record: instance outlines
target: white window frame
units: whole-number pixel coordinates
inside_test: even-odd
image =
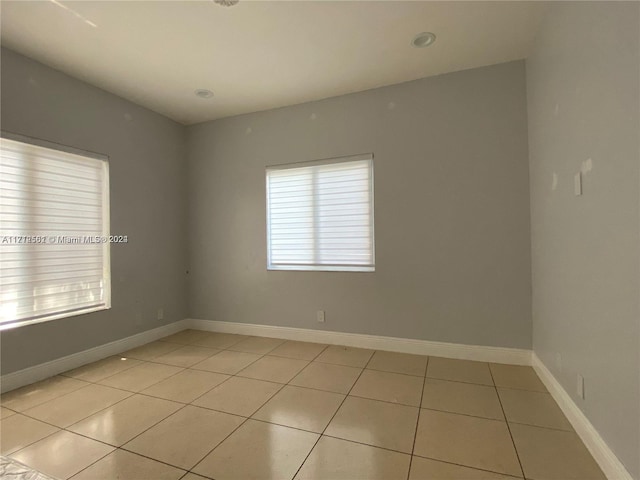
[[[302,271],[367,272],[375,272],[375,236],[374,189],[374,170],[373,153],[355,155],[302,162],[267,166],[266,169],[265,179],[266,185],[266,213],[267,253],[267,270]],[[364,265],[360,264],[336,264],[332,265],[324,264],[291,264],[273,263],[271,256],[271,220],[270,203],[269,180],[269,172],[275,170],[291,169],[352,162],[357,161],[368,161],[370,165],[369,188],[370,227],[371,253],[371,264]]]
[[[0,135],[2,140],[8,140],[22,143],[30,146],[39,147],[56,151],[84,157],[88,159],[101,161],[103,170],[102,183],[102,217],[103,221],[102,228],[103,235],[108,239],[110,235],[110,199],[109,176],[109,157],[105,155],[47,141],[1,130]],[[111,280],[110,241],[102,242],[103,272],[102,276],[104,285],[104,299],[101,304],[84,308],[69,309],[24,319],[0,322],[0,331],[11,329],[27,325],[36,324],[98,311],[111,309]],[[0,246],[0,254],[2,253]]]

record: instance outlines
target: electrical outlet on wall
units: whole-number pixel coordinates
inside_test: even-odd
[[[326,322],[325,321],[325,311],[323,310],[318,310],[316,314],[316,316],[317,322],[322,323]]]
[[[158,308],[157,313],[157,320],[163,320],[164,318],[164,312],[163,308]]]
[[[142,313],[139,311],[137,311],[135,315],[135,325],[137,326],[141,326],[142,324]]]
[[[582,180],[582,176],[581,172],[577,172],[574,176],[574,195],[577,196],[581,196],[583,193]]]

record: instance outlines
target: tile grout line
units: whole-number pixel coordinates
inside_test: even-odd
[[[351,392],[355,386],[373,357],[375,354],[375,349],[371,354],[369,358],[360,372],[358,376],[342,400],[342,401],[331,417],[318,437],[312,448],[311,448],[298,468],[292,478],[292,480],[296,477],[320,441],[325,434],[327,429],[335,417],[342,407]]]
[[[499,394],[497,386],[495,386],[495,381],[492,370],[489,364],[489,370],[497,397],[498,397],[499,403],[502,410],[507,428],[518,462],[522,476],[522,478],[526,478],[522,464],[517,447],[515,443],[507,417],[502,404],[502,401]]]
[[[193,470],[200,464],[220,446],[239,429],[246,424],[249,418],[244,418],[246,419],[242,422],[210,450],[201,458],[193,465],[187,469],[187,474],[191,473],[202,476],[200,473],[197,473]],[[204,476],[207,478],[212,478],[208,476]]]
[[[523,477],[519,477],[513,475],[478,467],[465,464],[456,463],[451,461],[416,454],[412,455],[406,452],[401,451],[385,447],[370,444],[359,441],[341,438],[331,435],[323,434],[322,436],[329,438],[340,440],[345,442],[352,443],[386,451],[400,454],[402,455],[413,456],[438,462],[463,467],[472,470],[484,471],[522,480]],[[286,427],[290,429],[295,427]]]
[[[414,435],[412,447],[407,474],[407,480],[409,480],[411,472],[412,464],[415,450],[415,446],[417,438],[417,434],[420,420],[422,408],[422,404],[426,382],[426,377],[427,371],[429,364],[430,358],[431,357],[427,356],[427,362],[425,366],[425,375],[423,379],[420,400],[418,407],[418,415],[416,421],[416,426],[414,431]]]
[[[121,373],[138,366],[146,361],[137,358],[129,357],[134,360],[140,363],[138,363],[127,367],[111,375],[108,375],[102,378],[97,381],[90,381],[79,377],[75,377],[67,374],[70,372],[98,362],[102,360],[100,360],[87,364],[71,370],[63,372],[57,375],[63,377],[91,383],[96,383],[111,377],[119,373]],[[106,359],[117,357],[124,358],[130,358],[128,357],[123,357],[120,355],[113,355],[105,358]]]
[[[10,453],[4,453],[2,454],[11,457],[15,454],[19,453],[22,450],[31,446],[56,434],[64,430],[60,429],[59,429],[58,430],[51,433],[22,447],[17,449]],[[60,427],[55,427],[58,428]]]
[[[414,456],[425,459],[433,461],[461,467],[472,470],[484,472],[492,473],[510,478],[521,480],[524,480],[524,477],[516,476],[502,472],[491,470],[484,468],[462,464],[436,458],[419,455],[414,455]]]
[[[116,451],[115,447],[114,449],[110,451],[106,454],[96,460],[89,465],[85,466],[87,467],[82,468],[69,477],[67,477],[69,480],[96,463],[107,457],[109,455]]]
[[[55,397],[40,403],[31,406],[24,411],[29,410],[40,406],[48,402],[56,399],[63,396],[74,392],[82,389],[94,383],[82,380],[76,379],[72,379],[86,384],[67,392],[61,394]],[[5,406],[0,404],[3,408],[7,408],[17,413],[23,413],[19,411]],[[53,376],[40,381],[46,381],[54,378],[61,375],[55,375]],[[6,392],[2,395],[8,395],[6,394],[13,392],[12,391]],[[26,387],[33,385],[40,382],[34,382],[34,384],[27,385]],[[72,378],[70,377],[63,377],[66,378]],[[23,386],[19,388],[24,388]],[[17,389],[13,391],[17,391]]]
[[[116,405],[132,397],[137,394],[126,390],[116,389],[130,394],[129,395],[116,402],[86,416],[76,421],[69,425],[63,427],[29,415],[24,412],[16,412],[17,414],[41,423],[57,428],[58,430],[49,435],[18,449],[10,454],[10,456],[41,441],[49,437],[62,431],[64,431],[90,439],[104,444],[113,447],[113,445],[107,443],[70,430],[69,428],[85,420],[90,417]],[[56,400],[69,394],[64,394],[49,401]],[[82,387],[70,394],[80,390],[87,387]],[[38,405],[36,406],[41,406],[48,402],[48,401]],[[91,385],[100,385],[91,383]]]

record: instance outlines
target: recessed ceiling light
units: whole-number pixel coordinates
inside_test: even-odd
[[[194,92],[196,96],[197,96],[205,99],[213,97],[213,95],[214,95],[212,91],[205,89],[198,89]]]
[[[412,45],[417,48],[421,48],[429,46],[435,42],[436,38],[435,34],[428,32],[422,32],[415,36],[412,42]]]

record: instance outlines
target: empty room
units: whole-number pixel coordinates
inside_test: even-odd
[[[0,181],[0,479],[26,480],[640,480],[640,1],[432,1],[226,0],[170,1],[1,0]]]

